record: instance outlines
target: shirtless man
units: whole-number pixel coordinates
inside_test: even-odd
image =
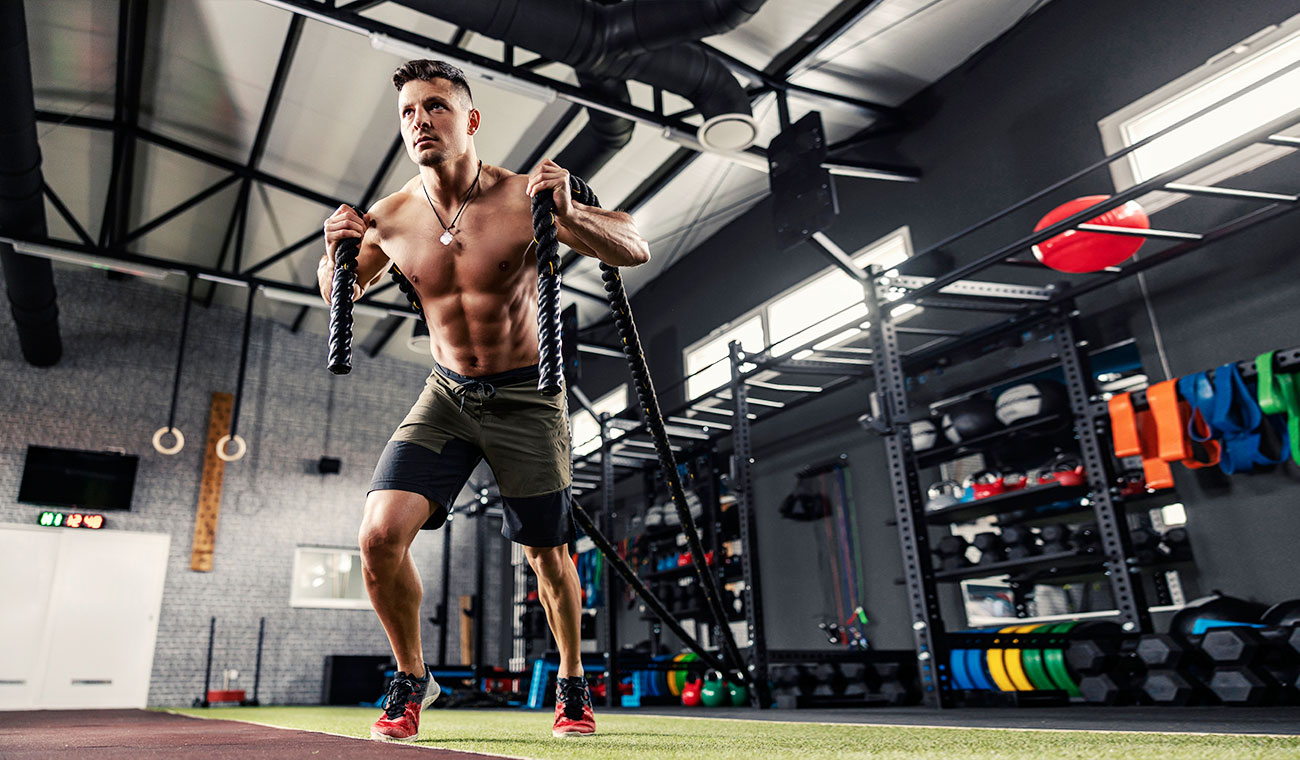
[[[423,586],[408,549],[419,530],[442,527],[454,499],[479,461],[486,457],[497,480],[504,504],[503,536],[522,545],[539,582],[539,596],[560,652],[554,737],[594,734],[594,721],[580,657],[580,583],[565,546],[571,537],[570,444],[565,395],[548,398],[538,394],[537,283],[530,200],[537,192],[554,192],[558,241],[619,268],[648,262],[648,249],[629,214],[585,206],[570,199],[567,171],[547,159],[526,176],[480,162],[472,139],[482,120],[462,71],[441,61],[415,60],[402,65],[394,74],[401,130],[408,155],[420,173],[362,216],[343,205],[325,223],[326,252],[317,271],[321,293],[329,302],[337,247],[344,238],[361,238],[354,301],[395,262],[417,290],[428,323],[434,367],[419,398],[381,454],[367,497],[359,537],[366,588],[391,645],[399,669],[386,695],[384,714],[371,726],[372,739],[408,741],[418,738],[419,714],[441,692],[422,659],[419,612]]]

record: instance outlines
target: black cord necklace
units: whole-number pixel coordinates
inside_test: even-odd
[[[439,240],[444,245],[449,245],[453,239],[453,231],[460,216],[470,201],[472,195],[478,184],[481,174],[482,163],[480,159],[474,180],[462,201],[462,205],[454,217],[450,226],[444,223],[432,201],[422,180],[421,185],[428,201],[444,231]]]

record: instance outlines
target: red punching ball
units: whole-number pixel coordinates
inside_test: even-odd
[[[1037,259],[1047,267],[1063,272],[1076,273],[1094,272],[1119,264],[1134,254],[1144,243],[1143,237],[1074,230],[1068,230],[1033,247],[1033,252]],[[1149,230],[1150,224],[1145,211],[1134,201],[1130,201],[1087,221],[1091,224]],[[1036,224],[1035,232],[1085,210],[1107,199],[1105,195],[1084,196],[1068,202],[1051,211]]]

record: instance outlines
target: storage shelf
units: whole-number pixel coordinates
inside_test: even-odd
[[[951,582],[1002,575],[1030,576],[1037,570],[1051,575],[1052,582],[1080,580],[1102,573],[1106,558],[1098,553],[1087,554],[1073,551],[1033,556],[1023,559],[986,564],[978,564],[956,570],[935,571],[935,580],[941,582]],[[1144,569],[1171,567],[1177,565],[1194,566],[1194,558],[1183,556],[1175,558],[1163,558],[1154,562],[1142,563],[1137,566]]]
[[[1057,432],[1056,427],[1063,429],[1069,425],[1072,418],[1066,415],[1053,415],[1001,428],[991,433],[956,444],[951,444],[916,453],[914,457],[917,469],[930,467],[985,450],[990,444],[1015,435],[1030,435]]]
[[[690,564],[666,570],[647,573],[643,576],[643,580],[650,581],[681,577],[685,575],[694,575],[694,565]],[[743,574],[740,567],[736,567],[730,571],[724,572],[723,577],[733,579],[739,578]],[[710,566],[710,569],[716,569],[716,566]]]
[[[945,582],[955,582],[975,578],[981,578],[1009,574],[1019,571],[1058,568],[1073,569],[1100,565],[1105,562],[1105,557],[1099,554],[1083,554],[1073,551],[1031,556],[1025,559],[1009,560],[1000,562],[974,565],[954,570],[946,570],[936,571],[934,575],[936,581]]]
[[[926,521],[937,526],[960,522],[967,522],[980,517],[1042,506],[1059,501],[1082,499],[1089,491],[1087,486],[1066,486],[1054,482],[1029,487],[970,502],[965,502],[926,512]]]

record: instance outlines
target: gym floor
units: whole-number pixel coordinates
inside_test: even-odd
[[[167,710],[105,710],[80,713],[72,726],[63,712],[0,712],[0,756],[12,760],[93,756],[109,760],[151,758],[356,758],[416,756],[439,758],[506,757],[542,760],[608,757],[696,760],[700,758],[932,758],[1087,758],[1120,756],[1133,760],[1164,758],[1300,758],[1300,708],[1127,708],[937,711],[921,708],[863,710],[728,711],[674,709],[602,710],[598,736],[571,740],[550,739],[550,711],[484,710],[429,711],[421,740],[403,747],[366,740],[374,708],[318,707],[263,707]]]

